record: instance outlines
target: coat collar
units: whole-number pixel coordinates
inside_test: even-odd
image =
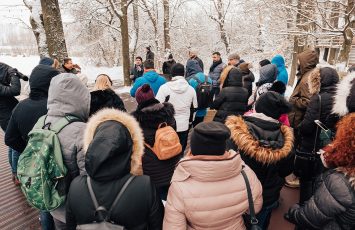
[[[249,131],[248,127],[242,117],[238,116],[229,116],[226,121],[226,125],[231,131],[231,138],[233,142],[237,145],[239,150],[240,150],[250,157],[255,159],[257,161],[265,164],[269,164],[277,162],[289,155],[293,148],[293,144],[294,138],[292,130],[288,127],[284,125],[281,125],[281,131],[284,136],[284,143],[283,147],[279,149],[275,149],[264,147],[260,145],[258,140],[255,139]]]

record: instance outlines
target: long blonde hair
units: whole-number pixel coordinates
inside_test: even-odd
[[[94,91],[99,90],[112,89],[112,82],[109,76],[105,74],[100,74],[96,79],[95,84],[93,89]]]

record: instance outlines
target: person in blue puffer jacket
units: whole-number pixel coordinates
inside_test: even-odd
[[[193,76],[192,75],[189,81],[188,81],[191,86],[195,89],[196,92],[198,84],[198,82],[194,77],[198,79],[199,81],[204,82],[205,82],[206,78],[206,76],[202,71],[197,73]],[[195,118],[192,124],[194,128],[197,124],[198,124],[202,122],[207,113],[207,108],[203,109],[197,109],[196,113]],[[212,79],[209,77],[207,77],[207,79],[208,83],[212,84]],[[198,61],[193,60],[191,61],[195,61],[197,65],[198,68],[199,66],[197,62]],[[194,64],[193,66],[195,66]]]
[[[166,83],[166,79],[158,74],[154,69],[154,62],[150,59],[149,59],[144,62],[144,72],[143,76],[138,78],[133,85],[130,91],[130,95],[134,98],[136,92],[139,87],[145,84],[149,84],[152,89],[154,93],[156,96],[160,87],[160,86]]]
[[[282,82],[287,86],[288,80],[288,74],[287,70],[285,66],[285,62],[284,58],[280,55],[278,54],[273,57],[271,63],[276,65],[278,70],[277,81],[281,81]]]

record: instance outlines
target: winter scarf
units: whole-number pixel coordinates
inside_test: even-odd
[[[222,63],[222,59],[220,59],[220,60],[215,62],[215,60],[213,63],[210,68],[210,72],[213,72],[216,67]]]

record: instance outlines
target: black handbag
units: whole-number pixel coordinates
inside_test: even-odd
[[[241,171],[241,172],[245,182],[247,191],[249,207],[249,210],[250,214],[244,214],[243,217],[245,225],[248,230],[261,230],[262,228],[258,225],[258,221],[255,214],[254,205],[252,194],[249,181],[247,176],[243,168]],[[244,168],[244,166],[242,167]]]
[[[317,149],[317,145],[319,137],[319,129],[318,124],[316,127],[316,131],[314,139],[314,143],[313,148],[311,152],[306,152],[301,150],[299,145],[296,149],[296,151],[294,163],[294,175],[306,179],[311,179],[315,177],[319,168],[321,163],[320,158],[316,151]],[[319,110],[318,119],[320,119],[321,115],[321,97],[318,93],[319,101]]]

